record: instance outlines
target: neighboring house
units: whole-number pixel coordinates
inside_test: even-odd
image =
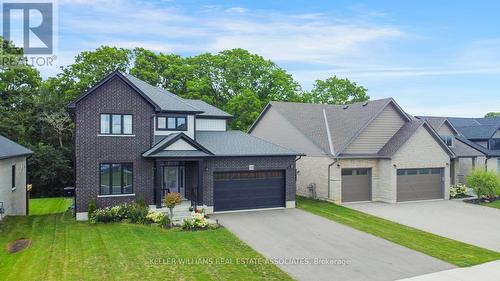
[[[282,207],[295,207],[295,160],[299,153],[238,131],[227,131],[227,123],[231,115],[200,100],[184,99],[127,74],[113,72],[68,105],[68,110],[76,125],[75,145],[76,155],[76,204],[77,220],[87,220],[88,203],[94,199],[99,208],[143,199],[152,207],[161,208],[165,194],[179,191],[183,197],[197,207],[203,207],[207,212]]]
[[[471,170],[477,167],[485,168],[487,156],[482,150],[477,148],[477,144],[473,143],[464,137],[450,122],[447,117],[416,116],[418,118],[427,121],[438,133],[442,139],[454,153],[455,157],[451,162],[450,174],[451,180],[451,184],[461,183],[465,183],[465,177],[469,174]]]
[[[3,215],[0,211],[0,221],[3,216],[12,215],[27,215],[28,209],[26,189],[27,177],[27,157],[31,155],[33,152],[22,146],[0,135],[0,206],[3,210]]]
[[[500,173],[500,117],[484,118],[465,118],[449,117],[447,118],[460,133],[462,139],[470,141],[474,147],[482,152],[486,155],[486,163],[485,165],[488,170],[497,171]]]
[[[249,131],[253,135],[290,148],[305,154],[297,163],[297,194],[312,196],[337,202],[372,201],[392,202],[444,198],[449,198],[450,163],[453,153],[444,143],[439,136],[427,122],[419,120],[405,113],[392,98],[345,105],[335,105],[271,102],[266,107]]]

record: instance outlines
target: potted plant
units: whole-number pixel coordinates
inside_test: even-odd
[[[176,192],[171,192],[166,195],[164,200],[165,202],[166,207],[169,209],[170,213],[170,227],[172,227],[173,221],[173,209],[182,202],[182,197],[180,193]]]

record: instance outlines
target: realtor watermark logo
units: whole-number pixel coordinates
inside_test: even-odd
[[[12,1],[5,1],[1,2],[2,13],[1,11],[2,35],[5,39],[14,43],[16,47],[22,47],[24,52],[25,57],[20,60],[18,56],[11,56],[2,51],[2,57],[3,63],[10,63],[17,66],[27,65],[38,66],[53,66],[57,56],[55,56],[57,19],[56,14],[56,5],[55,1],[39,1],[33,0],[29,2]]]

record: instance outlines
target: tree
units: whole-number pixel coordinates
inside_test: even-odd
[[[342,79],[334,76],[324,80],[316,80],[313,89],[305,95],[305,102],[328,104],[348,104],[356,102],[361,102],[369,100],[369,97],[366,93],[367,89],[362,86],[359,86],[354,82],[347,79]]]
[[[72,122],[67,113],[61,110],[49,113],[44,111],[42,119],[49,124],[53,129],[57,135],[60,148],[63,149],[64,147],[63,143],[64,133],[68,132],[72,132],[74,126]]]
[[[232,122],[232,128],[240,130],[246,131],[249,127],[256,119],[259,115],[265,105],[259,100],[258,96],[246,88],[241,94],[235,96],[229,100],[225,108],[229,112],[234,116],[234,120]]]
[[[487,118],[500,117],[500,112],[490,112],[486,114],[485,117]]]
[[[63,153],[62,151],[57,149],[50,145],[39,143],[29,148],[35,153],[29,158],[29,178],[33,185],[33,193],[38,196],[45,196],[62,195],[62,189],[68,182],[72,182],[73,172],[70,161]]]

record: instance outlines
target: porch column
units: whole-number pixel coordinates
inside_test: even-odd
[[[161,194],[162,180],[162,167],[163,167],[161,163],[158,159],[155,159],[154,178],[154,198],[157,209],[162,207],[162,201],[161,203],[162,198]]]
[[[198,163],[198,181],[196,193],[196,199],[195,199],[197,203],[203,204],[203,170],[203,160],[199,160]]]

